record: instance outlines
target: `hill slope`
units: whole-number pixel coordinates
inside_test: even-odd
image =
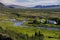
[[[0,8],[5,8],[6,6],[2,3],[0,3]]]

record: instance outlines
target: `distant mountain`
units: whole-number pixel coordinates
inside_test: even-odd
[[[19,9],[17,8],[22,9],[26,9],[30,7],[26,7],[17,5],[4,5],[4,4],[0,2],[0,9],[3,8],[1,9],[8,8],[14,8]]]
[[[7,5],[8,8],[18,8],[25,9],[29,7],[20,6],[16,5]]]
[[[38,5],[33,7],[34,8],[60,8],[60,5],[45,5],[47,6],[42,5]]]
[[[11,4],[13,5],[4,5],[4,4],[0,2],[0,9],[3,8],[1,9],[7,8],[11,8],[22,9],[30,9],[39,8],[37,9],[42,8],[44,9],[45,8],[60,8],[60,5],[39,5],[32,7],[28,7],[16,5]]]

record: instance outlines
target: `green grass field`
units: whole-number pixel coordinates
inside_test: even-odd
[[[24,36],[28,35],[28,38],[29,40],[39,40],[39,38],[41,35],[40,36],[38,35],[38,36],[35,36],[35,32],[37,32],[38,33],[40,31],[41,34],[43,34],[44,37],[43,37],[43,40],[60,40],[60,30],[47,30],[47,29],[36,28],[36,27],[34,27],[27,24],[27,22],[24,24],[25,25],[24,27],[23,26],[17,26],[16,28],[15,26],[14,27],[12,22],[0,22],[0,33],[9,35],[13,40],[26,40],[27,39],[27,37]],[[46,18],[46,19],[49,19],[49,18],[57,18],[60,19],[60,9],[4,9],[3,7],[0,11],[0,21],[2,20],[9,20],[13,18],[17,19],[17,20],[24,20],[24,19],[27,19],[27,20],[34,20],[34,19],[37,19],[37,18],[42,17],[44,19]],[[36,18],[29,18],[29,16],[35,16]],[[44,26],[45,24],[39,24]],[[48,26],[51,26],[51,24],[48,24]],[[28,27],[25,27],[26,25],[28,25]],[[58,25],[60,29],[60,25]],[[34,26],[37,24],[34,24]],[[57,27],[57,26],[53,25],[54,26]],[[33,39],[30,39],[33,38]],[[26,24],[26,25],[25,25]],[[33,36],[33,37],[32,37]]]
[[[17,27],[14,27],[11,22],[8,22],[8,23],[7,22],[0,22],[0,33],[3,33],[8,35],[14,39],[18,40],[20,38],[17,36],[17,34],[20,34],[20,33],[24,35],[26,35],[27,34],[29,37],[32,37],[32,35],[34,35],[36,31],[37,33],[40,31],[40,33],[44,35],[44,40],[57,40],[60,39],[60,31],[59,30],[46,30],[46,29],[34,28],[34,27],[19,27],[17,26]],[[49,37],[53,37],[53,38],[49,38]],[[14,38],[17,37],[17,38]],[[1,29],[1,28],[3,28]],[[17,38],[18,38],[18,39]]]

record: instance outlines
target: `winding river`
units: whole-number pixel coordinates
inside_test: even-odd
[[[14,22],[14,26],[22,26],[24,22],[27,22],[24,20],[22,21],[18,21]],[[48,27],[37,27],[40,28],[50,30],[60,30],[60,28],[56,28]]]
[[[27,22],[24,20],[20,20],[22,21],[12,21],[14,26],[21,26],[25,23],[23,22]],[[50,27],[37,27],[40,28],[50,30],[60,30],[60,28],[56,28]],[[1,21],[4,22],[12,22],[10,21]]]

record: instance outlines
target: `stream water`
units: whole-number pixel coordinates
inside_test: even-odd
[[[27,22],[24,20],[22,21],[18,21],[14,22],[14,26],[21,26],[25,23],[23,22]],[[60,30],[60,28],[56,28],[50,27],[37,27],[40,28],[50,30]]]
[[[14,26],[21,26],[25,23],[23,22],[27,22],[24,20],[20,20],[22,21],[12,21]],[[45,27],[37,27],[40,28],[50,30],[60,30],[60,28],[59,28],[47,27],[43,26]],[[4,22],[11,22],[9,21],[1,21]]]
[[[25,21],[26,20],[21,20],[23,21],[16,21],[14,22],[14,26],[22,26]]]
[[[60,28],[56,28],[50,27],[38,27],[40,28],[50,30],[60,30]]]

